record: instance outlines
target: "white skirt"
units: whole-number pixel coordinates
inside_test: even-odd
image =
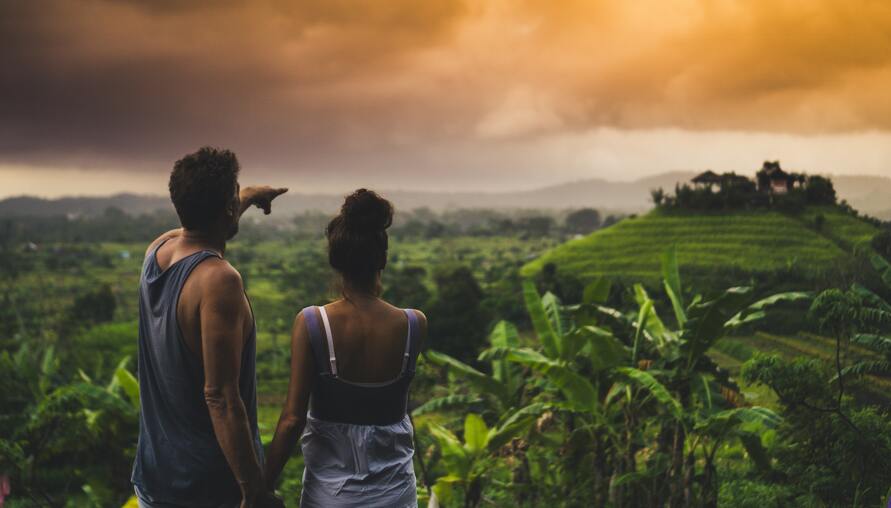
[[[360,425],[332,422],[315,418],[310,413],[301,441],[305,465],[301,501],[301,508],[327,508],[379,507],[396,508],[417,506],[416,481],[413,464],[413,430],[407,414],[399,423],[387,425]]]

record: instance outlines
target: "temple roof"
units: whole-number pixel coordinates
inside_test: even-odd
[[[707,171],[693,178],[692,181],[694,183],[717,184],[722,182],[722,177],[711,170],[707,170]]]

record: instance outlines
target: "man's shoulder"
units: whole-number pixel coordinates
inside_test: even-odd
[[[168,231],[162,234],[150,243],[146,250],[145,256],[147,257],[152,251],[165,241],[170,239],[181,235],[182,229],[178,228],[173,230]]]
[[[227,260],[213,256],[200,263],[193,271],[190,278],[194,278],[201,285],[203,293],[209,294],[234,291],[243,291],[243,282],[240,274]]]

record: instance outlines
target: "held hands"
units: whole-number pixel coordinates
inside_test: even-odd
[[[255,206],[262,209],[266,215],[271,214],[271,203],[273,199],[288,191],[288,188],[275,188],[268,186],[249,186],[241,189],[239,197],[241,201],[242,212],[246,210],[251,206]]]
[[[240,508],[284,508],[285,506],[283,500],[271,492],[267,491],[251,497],[247,497],[243,498]]]

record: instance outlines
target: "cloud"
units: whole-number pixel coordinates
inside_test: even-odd
[[[891,130],[891,4],[874,0],[697,0],[632,2],[521,0],[253,0],[129,1],[6,0],[0,6],[0,163],[15,164],[156,168],[205,143],[228,146],[256,165],[280,171],[425,171],[425,156],[461,151],[461,161],[499,168],[491,147],[508,142],[578,135],[604,128],[625,131],[663,129],[809,134]]]

